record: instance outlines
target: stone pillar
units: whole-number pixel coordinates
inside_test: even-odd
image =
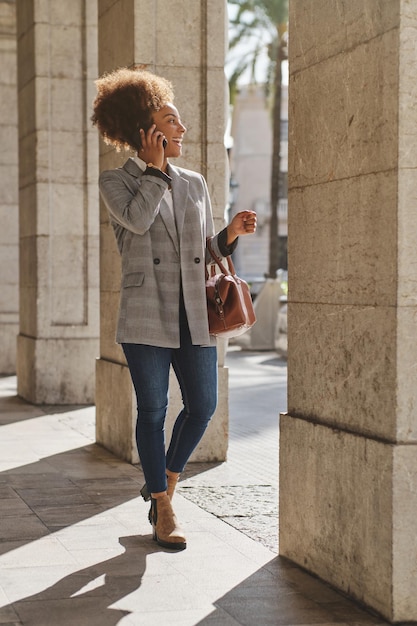
[[[96,41],[97,37],[97,19],[95,3],[76,0],[69,2],[41,2],[27,0],[17,3],[18,57],[20,252],[20,328],[17,360],[18,394],[31,402],[57,404],[93,402],[95,363],[98,347],[98,197],[96,181],[98,168],[98,154],[96,136],[89,119],[94,86],[92,82],[97,73]]]
[[[222,0],[205,0],[185,3],[179,0],[138,0],[110,2],[99,0],[99,74],[118,67],[140,64],[172,81],[176,96],[175,102],[188,128],[183,157],[175,163],[201,172],[206,177],[212,201],[216,224],[219,230],[223,225],[228,186],[227,159],[223,139],[226,125],[227,105],[224,63],[226,48],[226,2]],[[101,206],[100,228],[101,316],[100,358],[97,362],[96,391],[96,421],[97,441],[121,457],[131,462],[138,462],[134,433],[136,418],[136,404],[129,374],[121,348],[115,344],[115,330],[119,298],[120,262],[106,208]],[[228,435],[228,373],[224,365],[224,345],[219,352],[219,406],[207,432],[192,458],[193,461],[220,461],[226,458]],[[129,155],[119,156],[101,141],[100,168],[107,169],[121,164]],[[172,380],[169,414],[167,420],[167,432],[172,427],[180,402],[176,381]]]
[[[290,7],[289,269],[288,356],[288,413],[281,418],[280,461],[280,553],[382,614],[392,622],[417,621],[417,395],[416,372],[417,350],[417,176],[416,132],[417,127],[415,34],[417,25],[417,4],[406,0],[336,0],[330,12],[328,0],[292,0]]]
[[[18,213],[18,145],[16,75],[17,71],[16,32],[16,18],[15,3],[0,1],[0,64],[1,68],[0,83],[0,143],[2,147],[0,155],[0,221],[2,225],[0,232],[0,265],[2,269],[0,275],[0,374],[13,374],[16,370],[16,339],[19,327],[18,318]]]

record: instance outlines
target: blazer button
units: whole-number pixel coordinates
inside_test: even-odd
[[[196,264],[200,263],[200,259],[199,257],[195,257],[194,260],[194,261]]]
[[[160,264],[160,260],[159,258],[155,258],[153,261],[155,265],[156,265]]]

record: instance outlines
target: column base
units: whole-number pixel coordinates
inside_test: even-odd
[[[96,361],[96,441],[119,458],[134,464],[139,463],[135,437],[136,409],[136,401],[128,366],[101,358]]]
[[[2,348],[0,355],[0,375],[12,375],[16,373],[16,340],[19,330],[19,326],[18,321],[14,322],[4,322],[0,313],[0,344]]]
[[[391,444],[317,424],[285,414],[280,417],[280,514],[279,553],[286,557],[380,614],[392,622],[417,621],[417,571],[415,567],[415,557],[417,545],[417,495],[413,489],[417,475],[417,446]]]
[[[17,339],[17,355],[16,364],[18,395],[31,403],[36,404],[66,405],[71,404],[93,404],[94,398],[95,376],[94,378],[95,362],[99,348],[98,338],[35,339],[24,335],[19,335]]]

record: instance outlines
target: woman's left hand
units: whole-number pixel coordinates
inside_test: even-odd
[[[235,215],[230,223],[227,228],[228,236],[227,241],[227,245],[230,245],[237,237],[254,233],[256,230],[256,212],[247,210],[239,212]]]

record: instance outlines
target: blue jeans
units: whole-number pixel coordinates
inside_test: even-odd
[[[203,347],[192,345],[187,324],[181,324],[181,345],[179,349],[164,348],[138,344],[122,344],[136,394],[138,411],[136,429],[136,438],[139,455],[149,493],[157,493],[167,490],[166,469],[178,473],[182,472],[190,456],[201,439],[216,408],[217,402],[217,354],[216,347]],[[165,421],[168,404],[168,394],[169,374],[171,363],[180,386],[184,407],[177,417],[168,449],[165,455]]]

